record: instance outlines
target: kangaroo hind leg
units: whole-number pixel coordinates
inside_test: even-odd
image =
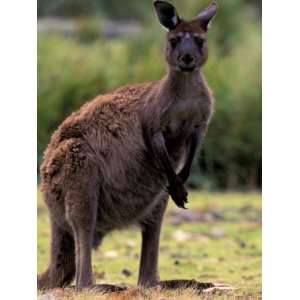
[[[47,289],[51,289],[60,287],[64,287],[70,284],[74,278],[75,272],[75,249],[74,240],[72,234],[60,227],[52,220],[51,223],[51,252],[50,263],[48,269],[43,273],[38,275],[38,289],[43,290]]]

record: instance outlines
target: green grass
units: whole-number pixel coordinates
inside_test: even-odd
[[[189,201],[190,212],[196,212],[204,218],[200,221],[194,222],[182,220],[182,210],[175,207],[171,201],[164,222],[161,239],[160,256],[160,275],[162,279],[194,279],[205,282],[225,283],[234,286],[235,290],[224,294],[214,295],[214,299],[261,299],[261,195],[257,193],[216,193],[190,192]],[[98,283],[123,283],[135,285],[137,280],[140,249],[140,231],[135,228],[113,233],[105,239],[102,246],[93,255],[93,266],[96,277]],[[47,211],[39,193],[38,198],[38,273],[46,268],[48,263],[50,230]],[[195,295],[190,292],[181,297],[172,293],[167,295],[163,293],[164,299],[194,299]],[[93,295],[80,295],[77,299],[97,299]],[[140,295],[135,298],[131,295],[122,299],[152,299]],[[132,273],[128,278],[121,272],[126,269]]]

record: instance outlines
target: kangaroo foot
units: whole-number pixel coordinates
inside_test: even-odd
[[[120,292],[124,291],[128,289],[126,286],[122,286],[106,284],[97,284],[91,288],[92,291],[104,293],[109,293]]]
[[[178,289],[186,289],[190,288],[196,290],[197,290],[198,293],[202,293],[204,290],[209,289],[214,287],[214,284],[212,283],[205,283],[199,282],[195,280],[167,280],[165,281],[160,281],[158,285],[163,289],[169,289],[173,290]]]
[[[91,292],[108,293],[121,292],[126,290],[129,289],[125,286],[122,286],[106,284],[96,284],[84,289],[84,290],[93,291]],[[75,286],[72,286],[69,288],[74,289],[75,289]]]

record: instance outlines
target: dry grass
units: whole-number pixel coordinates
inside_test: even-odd
[[[39,296],[45,300],[70,300],[114,300],[157,299],[162,300],[181,299],[185,300],[204,299],[261,299],[261,195],[256,193],[243,194],[239,193],[207,193],[191,192],[189,198],[189,219],[171,203],[167,213],[163,227],[161,240],[159,269],[162,280],[179,279],[195,279],[201,282],[225,283],[233,286],[237,289],[232,291],[212,292],[199,296],[192,290],[177,291],[143,290],[134,288],[137,283],[140,248],[140,233],[136,228],[113,233],[105,238],[103,245],[93,255],[93,268],[97,283],[124,284],[133,287],[126,292],[105,295],[93,292],[85,292],[77,295],[70,289],[53,291],[49,294]],[[50,233],[49,222],[46,208],[39,193],[38,200],[38,272],[44,271],[47,266],[49,257],[49,243]],[[125,268],[128,272],[123,272]]]
[[[216,299],[216,297],[219,299],[259,299],[257,298],[243,298],[234,296],[234,292],[229,290],[225,291],[209,290],[200,295],[197,294],[194,290],[190,289],[171,291],[162,290],[156,289],[143,289],[131,288],[129,290],[117,293],[103,294],[90,291],[86,291],[81,293],[76,294],[73,290],[69,289],[59,289],[39,295],[39,300],[107,300],[155,300],[197,300],[201,299],[205,300]]]

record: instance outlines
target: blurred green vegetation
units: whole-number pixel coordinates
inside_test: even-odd
[[[120,6],[120,1],[92,1],[58,0],[52,1],[38,0],[38,17],[52,15],[76,18],[77,32],[72,37],[56,33],[40,32],[38,39],[38,163],[42,158],[42,153],[46,147],[52,133],[66,116],[97,95],[111,90],[122,85],[160,79],[165,73],[165,64],[163,55],[164,31],[157,22],[152,9],[152,1],[130,0]],[[213,189],[256,189],[261,187],[261,40],[260,1],[227,0],[219,2],[219,13],[214,21],[210,34],[210,57],[204,72],[216,98],[215,113],[204,145],[195,162],[189,182],[191,187]],[[103,34],[102,25],[108,19],[135,20],[141,23],[141,33],[115,38],[109,38]],[[174,1],[181,15],[187,18],[193,18],[209,1],[188,0],[184,1]]]

